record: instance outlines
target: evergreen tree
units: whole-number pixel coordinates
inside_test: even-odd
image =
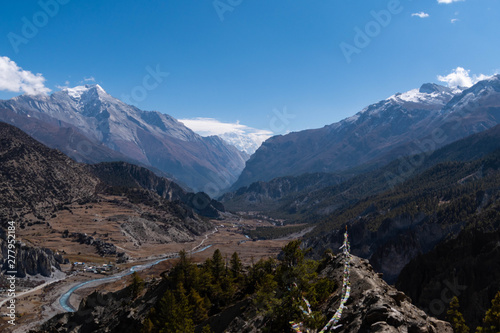
[[[143,326],[141,332],[144,333],[152,333],[154,330],[154,324],[153,324],[151,319],[150,318],[146,318],[143,323]]]
[[[221,253],[219,249],[216,249],[212,257],[212,263],[211,261],[212,267],[212,273],[214,277],[216,280],[220,278],[224,271],[224,261]]]
[[[133,272],[132,277],[132,281],[131,286],[130,286],[133,299],[137,298],[138,296],[144,288],[144,282],[137,272]]]
[[[478,327],[476,332],[481,333],[496,333],[500,332],[500,292],[498,292],[492,301],[492,307],[487,311],[484,319],[483,320],[483,327]]]
[[[230,266],[230,270],[234,278],[238,278],[240,276],[242,269],[242,264],[237,252],[234,252],[232,256],[231,255]]]
[[[207,319],[208,319],[208,312],[209,308],[206,307],[206,303],[205,299],[201,297],[199,293],[195,290],[191,289],[188,297],[189,301],[189,305],[190,304],[192,308],[193,316],[192,316],[195,323],[199,323]]]
[[[206,324],[208,325],[204,326],[201,333],[212,333],[212,331],[210,325]]]
[[[192,313],[193,315],[192,307],[189,303],[189,301],[182,283],[180,283],[176,289],[176,295],[177,303],[174,312],[174,332],[179,333],[189,333],[194,332],[194,323],[192,319]]]
[[[459,310],[459,301],[457,297],[455,295],[449,305],[449,308],[447,312],[446,318],[451,324],[455,333],[469,333],[469,328],[465,323],[465,322],[464,318],[462,314]]]
[[[162,331],[167,332],[175,332],[173,322],[175,313],[176,303],[175,297],[173,293],[169,290],[167,290],[157,305],[157,308],[151,313],[152,321],[155,327]]]

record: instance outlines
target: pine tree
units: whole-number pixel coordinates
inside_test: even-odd
[[[137,272],[134,272],[132,275],[132,281],[131,286],[130,286],[133,299],[137,298],[139,294],[140,294],[144,287],[144,282]]]
[[[222,274],[224,271],[224,261],[221,253],[219,249],[216,249],[212,257],[212,273],[215,279],[219,279]]]
[[[176,302],[174,294],[169,290],[167,290],[159,302],[156,309],[152,313],[151,315],[154,326],[162,331],[167,332],[171,331],[175,332],[173,322],[175,314]]]
[[[230,265],[230,269],[232,274],[234,278],[238,278],[239,277],[242,270],[242,264],[237,252],[234,252],[232,256],[231,255]]]
[[[498,292],[492,301],[492,307],[487,311],[484,319],[483,320],[483,327],[478,327],[476,332],[481,333],[496,333],[500,332],[500,292]]]
[[[459,301],[457,297],[455,295],[449,305],[449,308],[447,312],[446,318],[451,324],[453,328],[455,333],[469,333],[469,327],[465,324],[465,320],[462,314],[459,310]]]
[[[203,329],[201,333],[212,333],[212,331],[210,325],[207,324],[207,325],[203,327]]]
[[[193,315],[193,319],[195,323],[199,323],[207,319],[208,319],[208,312],[209,308],[206,307],[206,303],[204,298],[201,297],[199,293],[195,290],[191,289],[188,297],[189,301],[190,306],[191,304]]]
[[[174,316],[173,320],[174,332],[179,333],[189,333],[194,332],[194,324],[192,318],[192,307],[189,303],[189,299],[186,295],[186,292],[181,282],[176,289],[176,294],[177,304],[174,310]]]
[[[143,323],[143,326],[141,332],[144,333],[149,333],[153,332],[154,328],[154,326],[150,318],[146,318]]]

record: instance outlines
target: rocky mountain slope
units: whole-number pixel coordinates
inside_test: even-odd
[[[89,175],[84,166],[76,163],[61,152],[49,148],[38,142],[17,128],[0,122],[0,197],[0,215],[2,220],[16,219],[23,215],[30,213],[37,215],[53,210],[59,205],[74,201],[85,200],[95,195],[95,190],[99,180],[95,177]]]
[[[210,137],[204,138],[196,134],[172,117],[158,112],[143,111],[133,106],[128,105],[106,93],[99,85],[86,85],[73,88],[66,88],[49,96],[41,95],[34,96],[24,95],[0,102],[0,109],[9,109],[10,113],[0,112],[1,119],[21,128],[29,133],[33,132],[36,137],[49,146],[60,149],[69,156],[79,161],[89,162],[116,161],[121,156],[126,156],[126,161],[139,163],[156,168],[173,176],[193,189],[209,191],[216,193],[234,182],[243,168],[247,156],[218,137]],[[33,129],[33,123],[43,124]],[[12,118],[12,112],[18,116]]]
[[[397,94],[385,100],[369,106],[354,116],[322,128],[291,133],[286,135],[272,137],[265,142],[248,161],[237,182],[232,187],[233,191],[257,181],[265,181],[282,176],[294,176],[309,172],[333,172],[345,170],[369,163],[375,166],[381,166],[402,155],[412,155],[436,149],[446,144],[494,126],[500,123],[500,74],[488,80],[482,81],[470,88],[463,91],[454,91],[438,85],[425,84],[418,90],[413,90],[403,94]]]
[[[179,185],[166,178],[157,176],[155,173],[145,168],[124,162],[105,162],[86,166],[101,182],[100,187],[108,186],[115,189],[120,188],[138,188],[147,190],[156,194],[167,201],[181,203],[194,210],[196,213],[206,217],[216,218],[220,217],[220,213],[225,211],[224,206],[219,202],[210,198],[208,195],[202,192],[195,193],[187,192]]]
[[[402,271],[396,284],[398,288],[405,291],[419,307],[427,309],[427,312],[440,318],[444,317],[445,313],[443,305],[453,296],[458,296],[461,306],[461,310],[468,324],[472,329],[481,324],[485,311],[490,308],[491,300],[500,289],[500,206],[498,204],[496,209],[485,214],[479,214],[475,222],[457,236],[447,240],[426,254],[420,255],[411,261]]]
[[[99,255],[118,255],[115,246],[107,240],[92,237],[85,234],[91,223],[100,220],[86,213],[94,205],[106,205],[106,212],[118,212],[108,222],[122,221],[118,234],[124,232],[134,241],[140,243],[156,242],[161,243],[188,241],[212,228],[203,216],[216,218],[224,210],[223,206],[203,193],[191,193],[184,191],[181,187],[167,179],[159,177],[149,170],[122,162],[87,165],[77,163],[59,151],[48,148],[17,128],[0,122],[0,222],[5,230],[8,221],[14,221],[19,239],[26,243],[17,242],[18,272],[19,277],[36,274],[49,275],[53,266],[57,268],[63,259],[51,250],[41,249],[47,246],[44,242],[49,236],[65,238],[74,237],[74,241],[94,246]],[[70,230],[62,224],[62,230],[56,230],[51,224],[61,224],[63,213],[69,212],[72,216],[74,207],[81,207],[85,209],[85,223],[78,225],[78,229]],[[6,256],[6,246],[5,237],[0,237],[0,245],[2,252],[2,265]],[[130,210],[130,214],[125,216],[121,213],[125,207]],[[155,234],[157,238],[142,237],[148,234]],[[22,237],[25,232],[29,236],[29,240]],[[109,247],[116,250],[110,252]]]
[[[466,225],[474,221],[478,213],[488,214],[496,210],[499,200],[498,191],[500,172],[500,152],[498,150],[480,159],[468,162],[449,162],[441,163],[387,191],[364,199],[331,215],[318,225],[310,234],[306,235],[306,245],[314,248],[317,254],[328,248],[335,248],[341,245],[337,240],[343,225],[348,224],[351,230],[353,254],[368,258],[377,270],[383,272],[387,281],[394,282],[405,265],[418,255],[429,251],[449,235],[455,235]]]
[[[219,198],[231,211],[267,211],[278,210],[282,202],[290,200],[292,196],[300,193],[311,192],[326,187],[336,185],[346,180],[347,176],[339,174],[319,173],[305,174],[299,176],[279,177],[266,182],[261,181],[242,187],[236,191],[226,193]]]

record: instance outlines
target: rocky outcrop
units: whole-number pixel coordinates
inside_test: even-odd
[[[37,275],[39,274],[45,277],[49,277],[52,275],[53,269],[60,269],[60,264],[64,263],[63,257],[59,254],[55,254],[52,250],[45,248],[36,248],[27,246],[18,242],[15,245],[16,256],[14,262],[16,267],[12,268],[8,260],[8,242],[4,231],[0,227],[0,251],[1,253],[0,264],[2,271],[17,271],[16,277],[23,278],[29,275]]]
[[[388,285],[366,260],[355,256],[351,256],[351,264],[350,277],[351,293],[339,323],[340,327],[335,330],[335,332],[349,333],[354,332],[366,333],[371,332],[392,332],[397,333],[401,332],[430,333],[454,333],[449,323],[431,317],[411,303],[411,299],[402,292]],[[261,332],[265,325],[265,320],[251,304],[231,322],[224,331],[234,333],[252,333]],[[331,258],[319,275],[319,277],[326,277],[335,281],[338,285],[342,285],[344,268],[344,259],[341,255],[329,257]],[[329,320],[339,307],[341,297],[339,289],[322,307],[321,311]],[[218,316],[223,317],[224,313]]]
[[[403,293],[388,285],[366,260],[352,255],[351,260],[350,282],[351,286],[351,294],[339,324],[343,325],[335,331],[344,333],[353,332],[397,332],[440,333],[453,332],[450,324],[428,316],[425,312],[419,309],[411,303],[411,299]],[[333,257],[330,262],[319,275],[334,279],[337,283],[342,284],[344,260],[341,256]],[[329,316],[333,315],[341,301],[339,295],[335,295],[330,301],[325,309]]]
[[[117,253],[116,246],[113,244],[104,241],[98,238],[95,238],[84,233],[71,233],[68,237],[74,238],[78,243],[94,246],[96,249],[98,254],[102,256],[116,255]]]

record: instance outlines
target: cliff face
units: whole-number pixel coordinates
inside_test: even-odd
[[[500,208],[494,217],[497,223],[491,228],[497,230],[490,232],[481,231],[475,228],[461,232],[457,237],[444,242],[428,253],[417,257],[404,268],[399,277],[396,286],[411,296],[417,306],[427,309],[429,313],[442,318],[445,314],[445,307],[454,295],[459,298],[462,312],[471,329],[481,324],[485,311],[491,307],[491,300],[500,288],[500,229],[498,229],[500,222]],[[486,221],[484,215],[481,220]]]
[[[22,278],[28,275],[35,275],[39,274],[45,277],[50,277],[52,273],[53,268],[60,269],[59,264],[63,264],[63,259],[61,255],[55,254],[52,250],[44,248],[37,248],[31,247],[17,243],[16,246],[16,256],[15,261],[16,265],[15,269],[10,269],[6,258],[8,258],[8,245],[7,238],[4,231],[0,228],[0,251],[1,255],[0,260],[0,266],[2,270],[17,271],[16,277]]]
[[[428,316],[411,303],[411,299],[401,292],[390,286],[382,279],[381,274],[377,274],[367,260],[352,256],[350,277],[351,285],[351,295],[339,324],[343,324],[336,332],[419,332],[453,333],[450,324]],[[343,277],[343,261],[341,257],[334,257],[320,275],[332,278],[340,284]],[[328,313],[332,313],[332,309],[336,309],[339,303],[339,297],[333,297],[326,307]]]

